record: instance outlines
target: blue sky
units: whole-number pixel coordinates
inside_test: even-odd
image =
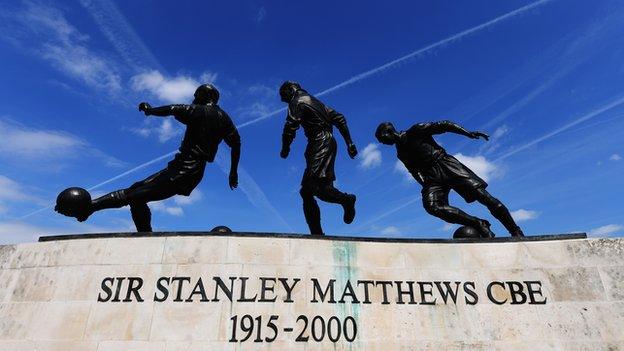
[[[358,195],[357,217],[352,225],[343,225],[340,207],[321,204],[324,230],[337,235],[450,238],[453,228],[423,211],[419,187],[396,162],[395,149],[376,143],[373,134],[378,122],[389,120],[402,130],[420,121],[452,119],[470,129],[487,131],[493,136],[490,142],[469,140],[458,135],[442,135],[438,141],[490,182],[489,191],[506,203],[527,234],[587,231],[594,237],[624,234],[622,195],[624,116],[624,4],[618,1],[493,1],[315,2],[313,7],[301,2],[181,2],[136,0],[119,2],[82,0],[78,1],[3,1],[0,25],[0,96],[3,102],[0,112],[0,243],[35,241],[38,235],[133,230],[128,209],[101,211],[84,224],[56,214],[50,207],[59,191],[70,186],[90,187],[96,196],[133,183],[164,167],[169,157],[162,157],[177,149],[183,129],[172,119],[145,118],[135,107],[143,100],[153,104],[188,103],[197,84],[212,81],[221,91],[220,104],[241,128],[243,150],[240,188],[231,192],[227,185],[228,147],[221,145],[218,162],[209,166],[203,181],[193,195],[152,204],[154,230],[206,230],[222,224],[239,231],[307,232],[298,191],[304,164],[305,137],[299,133],[288,160],[279,159],[282,126],[285,116],[276,91],[283,79],[295,80],[346,116],[361,157],[351,161],[337,132],[340,147],[336,166],[338,188]],[[454,193],[450,202],[474,214],[490,219],[498,235],[507,235],[482,206],[466,204]]]

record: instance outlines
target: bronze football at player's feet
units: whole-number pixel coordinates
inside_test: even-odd
[[[75,218],[81,222],[87,219],[90,214],[91,196],[87,190],[79,187],[72,187],[64,190],[57,196],[56,203],[54,210],[59,213],[66,216]]]

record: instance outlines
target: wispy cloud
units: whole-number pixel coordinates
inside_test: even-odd
[[[610,224],[606,225],[589,230],[587,234],[592,237],[601,237],[610,236],[618,233],[624,231],[624,227],[623,225],[615,224]]]
[[[119,10],[113,1],[105,0],[80,0],[81,5],[88,11],[101,31],[117,52],[129,66],[136,70],[155,69],[163,70],[158,61],[142,40],[136,33],[125,17]]]
[[[41,205],[46,203],[46,201],[36,196],[32,195],[32,191],[30,191],[16,181],[3,175],[0,175],[0,207],[4,210],[0,210],[0,214],[6,212],[8,203],[23,202],[32,203],[36,205]]]
[[[29,50],[50,63],[53,67],[70,77],[78,80],[90,87],[111,93],[115,93],[121,90],[121,79],[116,63],[89,47],[89,37],[82,33],[67,20],[62,12],[56,8],[33,2],[25,2],[23,7],[14,13],[6,12],[0,18],[5,22],[2,26],[7,36],[12,42]]]
[[[173,216],[183,216],[184,214],[182,207],[178,206],[170,206],[164,201],[156,201],[158,202],[153,202],[149,204],[149,206],[152,210],[161,212],[169,214]]]
[[[400,229],[398,227],[394,226],[388,226],[384,228],[379,232],[385,237],[395,237],[400,235],[401,233]]]
[[[258,9],[258,10],[255,17],[255,21],[258,23],[260,23],[266,18],[267,14],[267,12],[264,6],[263,6]]]
[[[194,204],[200,201],[203,197],[203,193],[198,189],[194,189],[192,193],[188,196],[177,195],[169,199],[164,200],[155,202],[151,202],[149,205],[152,210],[161,212],[166,213],[173,216],[184,216],[184,211],[183,207]]]
[[[622,160],[622,157],[618,154],[612,154],[609,158],[610,161],[614,161],[616,162]]]
[[[0,159],[10,160],[15,162],[32,164],[32,160],[47,163],[64,159],[75,158],[87,156],[94,157],[101,159],[105,165],[115,167],[123,166],[123,162],[93,147],[79,137],[63,131],[31,128],[8,119],[0,119]]]
[[[459,227],[459,225],[451,223],[445,223],[440,230],[441,231],[448,232],[453,231]]]
[[[382,161],[382,156],[378,144],[374,143],[370,143],[359,153],[358,157],[360,161],[360,167],[364,169],[370,169],[375,168],[380,166]]]
[[[202,200],[204,196],[202,192],[198,189],[194,189],[190,195],[188,196],[175,195],[173,198],[174,203],[180,206],[185,206],[189,205],[194,204]]]
[[[169,119],[164,119],[160,121],[160,124],[156,123],[152,120],[147,120],[142,127],[134,128],[128,128],[131,132],[145,138],[152,136],[156,136],[159,142],[164,143],[168,141],[174,137],[182,134],[183,130],[179,125],[175,124]]]
[[[235,115],[242,120],[254,120],[265,116],[274,112],[278,101],[277,97],[278,95],[276,87],[269,86],[265,84],[258,83],[252,85],[246,89],[239,89],[240,95],[239,97],[244,103],[235,110]],[[238,127],[242,128],[245,124]]]
[[[517,209],[519,210],[512,211],[511,214],[513,218],[516,222],[528,221],[529,220],[535,219],[539,216],[539,212],[531,210],[521,209]]]

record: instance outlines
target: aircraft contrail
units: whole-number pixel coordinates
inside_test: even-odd
[[[125,17],[119,10],[114,2],[107,0],[79,0],[80,4],[89,12],[103,34],[108,40],[116,51],[129,66],[136,71],[141,71],[148,67],[154,67],[159,69],[160,71],[165,72],[163,67],[137,34]]]
[[[499,161],[503,160],[517,153],[535,145],[569,129],[583,122],[593,118],[601,114],[606,111],[618,106],[624,104],[624,97],[620,97],[612,102],[592,111],[559,128],[544,135],[527,143],[504,154],[499,157],[493,161],[495,163]]]
[[[381,72],[417,56],[441,47],[484,29],[492,26],[505,20],[539,7],[555,0],[540,0],[514,10],[488,21],[455,34],[405,55],[374,68],[356,75],[346,80],[313,95],[322,96],[343,88]],[[175,154],[177,150],[163,155],[139,165],[127,171],[91,187],[87,190],[93,190],[119,179]],[[240,124],[236,127],[240,129],[254,124],[278,114],[286,111],[286,108],[281,108],[249,121]],[[42,211],[50,206],[27,214],[18,219],[23,219]]]
[[[417,56],[441,47],[484,29],[492,26],[500,22],[545,4],[554,0],[540,0],[512,11],[476,26],[450,36],[446,38],[424,47],[374,68],[356,75],[340,83],[315,94],[315,96],[322,96],[343,88],[357,82],[388,69],[401,63]],[[250,121],[243,123],[243,126],[251,125],[268,118],[285,110],[283,107],[282,109],[274,111]]]

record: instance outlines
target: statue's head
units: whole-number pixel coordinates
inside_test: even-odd
[[[194,103],[199,104],[213,103],[217,104],[219,97],[219,93],[217,89],[214,85],[210,84],[201,84],[196,90],[194,94]]]
[[[301,86],[297,82],[291,81],[285,81],[281,86],[279,90],[280,97],[282,101],[287,103],[290,102],[295,95],[297,91],[302,90]]]
[[[391,122],[386,122],[379,124],[376,130],[375,136],[379,142],[388,145],[393,145],[397,142],[399,138],[399,134]]]

